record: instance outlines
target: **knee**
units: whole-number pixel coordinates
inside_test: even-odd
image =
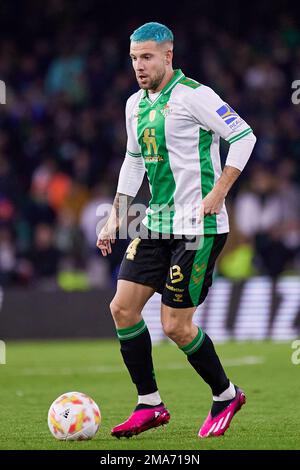
[[[188,325],[183,325],[178,322],[179,321],[170,320],[163,323],[163,329],[165,334],[178,345],[186,344],[186,343],[190,337],[191,333],[190,328]]]
[[[125,328],[129,326],[139,322],[140,320],[140,314],[139,314],[131,309],[129,309],[120,302],[115,298],[114,298],[110,304],[110,310],[115,323],[117,328]]]
[[[114,320],[118,323],[123,322],[128,316],[128,312],[126,308],[119,302],[114,298],[111,302],[110,305],[110,310]]]

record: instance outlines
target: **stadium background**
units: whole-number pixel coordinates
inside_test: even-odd
[[[177,8],[169,2],[161,2],[158,9],[141,2],[126,2],[115,8],[102,1],[30,0],[15,0],[0,3],[0,79],[6,83],[7,103],[0,106],[0,339],[113,338],[114,332],[108,306],[114,292],[119,264],[128,242],[120,240],[114,247],[113,254],[105,259],[95,247],[97,218],[96,209],[102,202],[112,202],[126,145],[124,111],[126,99],[137,87],[128,54],[129,36],[136,27],[147,21],[159,21],[168,25],[175,34],[174,66],[182,69],[186,75],[210,86],[247,120],[257,137],[257,143],[250,161],[227,199],[231,225],[231,235],[217,268],[213,292],[197,313],[196,320],[218,341],[234,339],[249,340],[291,340],[298,337],[300,325],[300,106],[292,103],[292,82],[300,78],[300,45],[299,8],[292,3],[288,6],[266,1],[253,2],[241,11],[240,2],[190,1]],[[1,372],[9,374],[9,350],[15,369],[22,366],[20,358],[27,350],[29,360],[40,354],[40,365],[56,366],[55,351],[71,363],[70,351],[45,343],[7,343],[8,362]],[[163,339],[158,316],[159,296],[155,296],[144,313],[154,340]],[[86,366],[97,349],[93,342],[83,344],[78,342],[68,344],[74,360],[81,364],[80,347],[86,351]],[[290,341],[275,352],[276,362],[283,369],[290,361]],[[246,355],[251,363],[265,353],[262,344],[257,342]],[[149,194],[145,183],[137,196],[137,202],[147,202]],[[229,357],[241,354],[228,342]],[[288,381],[293,382],[298,367],[292,366]],[[223,162],[228,148],[224,145],[222,151]],[[99,361],[110,361],[105,353]],[[52,389],[54,398],[60,387]]]
[[[98,205],[113,199],[126,145],[124,110],[126,99],[137,87],[128,54],[128,37],[137,26],[150,19],[146,8],[132,4],[118,6],[118,16],[104,2],[90,1],[69,3],[61,0],[43,2],[29,1],[2,2],[1,7],[1,45],[0,76],[7,86],[7,104],[0,107],[0,283],[4,289],[25,289],[28,296],[33,291],[65,290],[114,289],[119,264],[128,241],[118,241],[111,256],[103,258],[95,246]],[[300,76],[300,34],[293,10],[282,10],[269,2],[260,2],[248,9],[246,21],[242,17],[237,2],[232,2],[218,14],[217,2],[190,2],[183,13],[164,2],[155,18],[170,25],[175,33],[175,66],[183,69],[185,73],[212,87],[246,118],[254,130],[258,140],[249,164],[232,190],[227,200],[231,221],[231,236],[219,265],[218,275],[235,281],[233,300],[228,304],[227,324],[232,323],[234,304],[237,312],[242,296],[244,280],[253,276],[268,276],[270,283],[265,283],[264,298],[268,299],[271,321],[276,315],[281,301],[275,282],[282,273],[297,275],[300,267],[299,249],[300,245],[300,140],[299,131],[300,107],[291,103],[292,82]],[[300,324],[298,302],[295,298],[290,326],[295,329]],[[144,183],[136,202],[147,202],[149,194]],[[12,318],[12,313],[6,309],[5,317]],[[22,305],[14,310],[23,314]],[[223,157],[228,149],[224,144]]]

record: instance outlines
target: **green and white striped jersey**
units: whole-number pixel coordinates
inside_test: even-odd
[[[155,100],[151,102],[147,90],[140,90],[129,98],[126,105],[127,153],[130,157],[143,158],[150,186],[151,198],[143,222],[149,229],[163,233],[184,234],[210,234],[225,233],[229,231],[228,219],[225,203],[219,215],[206,216],[202,222],[198,222],[202,200],[211,190],[222,172],[219,151],[219,142],[220,136],[232,144],[253,131],[243,119],[210,88],[184,76],[182,70],[175,70],[172,80],[161,91]]]

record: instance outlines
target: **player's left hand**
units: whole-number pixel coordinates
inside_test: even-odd
[[[199,222],[201,222],[203,218],[204,217],[208,215],[217,214],[219,214],[223,206],[225,199],[225,195],[224,193],[220,191],[215,187],[208,193],[202,201],[202,205],[199,217]]]

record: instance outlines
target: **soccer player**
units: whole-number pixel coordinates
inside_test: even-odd
[[[165,334],[176,343],[194,369],[211,388],[213,398],[211,410],[199,431],[199,437],[224,435],[234,415],[245,402],[245,393],[228,379],[209,336],[192,322],[196,307],[204,301],[211,285],[215,262],[225,243],[229,228],[224,200],[231,187],[240,174],[252,152],[256,139],[247,123],[210,88],[186,77],[181,70],[172,70],[173,34],[165,25],[152,22],[140,27],[131,34],[130,55],[140,90],[128,99],[126,107],[127,151],[120,173],[117,190],[111,214],[98,237],[97,245],[104,256],[111,253],[116,231],[120,228],[128,208],[120,201],[130,204],[136,195],[146,171],[151,191],[151,199],[143,222],[144,234],[132,240],[124,256],[119,272],[117,290],[111,305],[111,311],[116,327],[124,362],[137,389],[138,403],[128,419],[111,430],[112,436],[128,437],[169,422],[170,416],[159,394],[153,366],[149,331],[141,315],[144,305],[155,292],[161,293],[161,321]],[[219,147],[220,136],[231,144],[223,171],[220,164]],[[187,241],[195,237],[197,249],[188,249]]]

